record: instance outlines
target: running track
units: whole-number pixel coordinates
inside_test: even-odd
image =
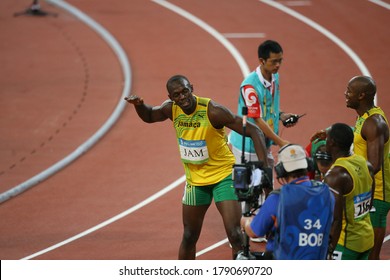
[[[99,25],[96,31],[62,8],[42,2],[42,9],[57,13],[57,17],[12,16],[30,5],[28,0],[2,0],[0,4],[0,37],[1,83],[0,106],[0,190],[2,196],[75,152],[79,155],[45,180],[39,180],[24,192],[0,203],[0,259],[176,259],[182,231],[180,203],[183,171],[178,157],[174,134],[169,122],[152,125],[142,123],[131,106],[121,107],[122,96],[128,89],[143,96],[148,104],[159,104],[166,98],[165,83],[169,76],[179,73],[187,75],[194,85],[196,94],[210,97],[235,111],[238,86],[243,76],[257,65],[256,50],[259,42],[269,37],[278,40],[285,49],[285,61],[281,69],[282,87],[282,108],[287,111],[307,114],[294,129],[282,130],[282,136],[291,141],[305,145],[313,131],[339,121],[353,124],[355,113],[346,107],[343,95],[347,82],[351,77],[362,73],[372,75],[378,83],[378,104],[390,116],[390,100],[389,59],[390,33],[389,2],[361,0],[330,1],[324,0],[300,1],[216,0],[168,1],[92,1],[71,0],[66,2]],[[229,259],[230,251],[218,213],[213,205],[207,215],[198,247],[199,259]],[[115,113],[116,120],[99,136],[96,144],[87,142]],[[390,259],[390,247],[387,241],[382,249],[382,258]],[[101,27],[114,39],[114,43],[100,36]],[[113,45],[116,41],[126,56],[122,58]],[[253,249],[263,249],[255,244]]]

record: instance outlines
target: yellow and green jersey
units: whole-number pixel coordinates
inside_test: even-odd
[[[389,157],[390,139],[384,144],[383,164],[379,172],[375,173],[375,189],[374,198],[383,201],[390,202],[390,164]],[[367,160],[367,142],[363,138],[361,134],[361,130],[363,126],[366,119],[370,116],[375,114],[379,114],[386,120],[387,125],[388,122],[383,111],[378,107],[374,107],[357,119],[354,130],[354,152],[362,156]]]
[[[227,143],[227,137],[225,132],[225,128],[218,129],[214,128],[210,122],[208,115],[208,107],[210,99],[195,96],[197,101],[197,106],[195,110],[192,114],[188,115],[183,112],[179,106],[173,104],[172,109],[173,125],[176,132],[181,159],[184,165],[187,183],[196,186],[202,186],[211,185],[219,182],[232,173],[233,164],[235,163],[235,159]]]
[[[338,158],[332,166],[331,168],[338,166],[345,168],[353,180],[353,188],[351,192],[344,195],[345,201],[345,205],[342,223],[342,229],[338,243],[339,244],[351,250],[359,252],[363,252],[373,247],[374,241],[374,234],[369,214],[370,206],[370,201],[372,194],[372,179],[369,172],[366,159],[360,155],[354,154],[351,156]]]

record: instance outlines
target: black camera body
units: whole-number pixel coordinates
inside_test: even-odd
[[[272,168],[265,168],[262,162],[247,162],[245,159],[245,140],[248,108],[245,106],[242,107],[243,123],[243,130],[241,134],[243,136],[242,141],[242,149],[241,164],[233,164],[233,185],[239,201],[243,202],[244,209],[243,210],[243,215],[247,217],[251,216],[260,206],[259,199],[265,189],[273,190],[272,179]],[[252,260],[257,259],[259,254],[252,254],[249,249],[249,237],[244,230],[243,237],[243,250],[237,254],[236,260]]]
[[[258,209],[259,197],[264,189],[272,189],[272,169],[263,167],[262,162],[247,162],[242,164],[234,164],[233,169],[233,184],[239,201],[244,201],[250,205],[249,209]],[[252,182],[254,176],[256,172],[260,172],[260,174],[256,174],[261,177],[260,182]]]

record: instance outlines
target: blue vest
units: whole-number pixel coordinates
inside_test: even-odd
[[[246,106],[243,97],[241,93],[241,88],[245,85],[252,85],[255,89],[257,93],[260,102],[261,110],[264,114],[262,117],[264,121],[268,122],[269,118],[273,120],[273,129],[275,134],[279,134],[279,122],[280,102],[279,73],[274,74],[275,84],[275,90],[273,98],[269,89],[265,88],[260,81],[260,80],[255,70],[247,76],[241,84],[240,92],[238,100],[238,104],[237,115],[242,116],[242,107]],[[235,131],[231,131],[230,135],[229,140],[233,146],[239,150],[242,150],[242,142],[243,136]],[[245,137],[245,152],[255,153],[254,145],[252,139],[249,137]],[[273,143],[270,139],[266,138],[266,145],[268,149]],[[248,121],[255,124],[254,118],[248,118]]]
[[[334,197],[329,188],[326,184],[315,181],[304,180],[304,183],[300,183],[296,181],[286,185],[281,188],[280,197],[277,215],[277,223],[275,235],[274,252],[275,259],[282,260],[317,260],[326,259],[330,230],[333,219],[334,202]]]

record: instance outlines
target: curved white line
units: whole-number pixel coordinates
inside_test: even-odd
[[[157,193],[133,207],[98,225],[53,246],[24,258],[22,259],[30,259],[55,249],[91,233],[108,225],[145,206],[178,186],[186,180],[184,175],[177,180]],[[249,74],[249,69],[245,61],[232,44],[213,28],[198,18],[184,10],[166,1],[160,0],[152,0],[152,1],[173,11],[193,22],[209,33],[226,47],[236,60],[239,65],[244,77]],[[215,244],[204,249],[196,253],[197,257],[220,246],[228,241],[227,239],[223,239]],[[52,2],[56,0],[48,0]]]
[[[202,250],[196,253],[196,257],[197,257],[206,253],[213,250],[213,249],[218,248],[218,247],[223,245],[224,244],[229,242],[228,238],[226,238],[222,240]]]
[[[368,1],[378,5],[387,9],[390,10],[390,4],[387,3],[383,1],[377,0],[368,0]]]
[[[370,73],[364,63],[352,49],[336,36],[332,33],[317,23],[312,20],[293,10],[283,5],[272,0],[259,0],[259,1],[269,5],[282,11],[303,22],[319,32],[335,43],[337,45],[353,60],[360,70],[363,75],[370,76]]]
[[[85,236],[106,226],[130,214],[155,200],[177,187],[185,181],[185,176],[183,176],[153,195],[136,205],[113,217],[95,226],[80,233],[54,245],[25,257],[21,260],[26,260],[31,259],[56,249],[67,244]],[[86,15],[74,7],[60,0],[46,0],[49,2],[71,13],[91,27],[105,38],[118,54],[124,69],[125,77],[131,77],[130,72],[130,67],[126,66],[128,61],[123,50],[112,36],[102,27]],[[130,79],[126,79],[127,81],[122,96],[125,97],[129,91],[130,87]],[[122,97],[117,107],[119,107],[121,112],[126,104]],[[117,117],[119,117],[119,113],[116,113]]]
[[[261,2],[271,6],[282,11],[299,20],[316,30],[325,36],[337,45],[352,59],[359,69],[362,74],[366,76],[371,76],[369,71],[363,62],[355,52],[346,44],[336,36],[325,28],[320,25],[312,20],[289,8],[283,5],[272,0],[258,0]],[[377,102],[377,96],[375,96],[375,105]]]
[[[211,35],[225,47],[232,55],[235,59],[241,70],[243,77],[247,76],[250,72],[249,68],[245,61],[238,50],[220,33],[215,29],[200,19],[181,8],[175,5],[163,0],[151,0],[154,2],[176,13],[192,22],[200,27]]]
[[[183,176],[177,180],[158,192],[136,205],[117,215],[89,229],[63,241],[45,249],[23,258],[22,260],[26,260],[31,259],[48,252],[56,249],[67,244],[85,236],[106,226],[128,215],[150,203],[159,198],[176,187],[181,184],[185,181],[185,176]]]
[[[112,35],[100,25],[84,14],[80,11],[61,0],[48,0],[46,1],[57,6],[71,13],[98,33],[111,47],[118,57],[121,65],[124,77],[124,86],[120,100],[114,111],[107,121],[103,125],[94,135],[81,145],[73,152],[47,169],[24,182],[14,187],[7,191],[0,194],[0,203],[1,203],[21,193],[43,181],[68,165],[85,153],[105,135],[118,119],[126,106],[126,102],[122,99],[129,94],[130,89],[131,79],[131,72],[129,63],[126,55],[122,48]]]

